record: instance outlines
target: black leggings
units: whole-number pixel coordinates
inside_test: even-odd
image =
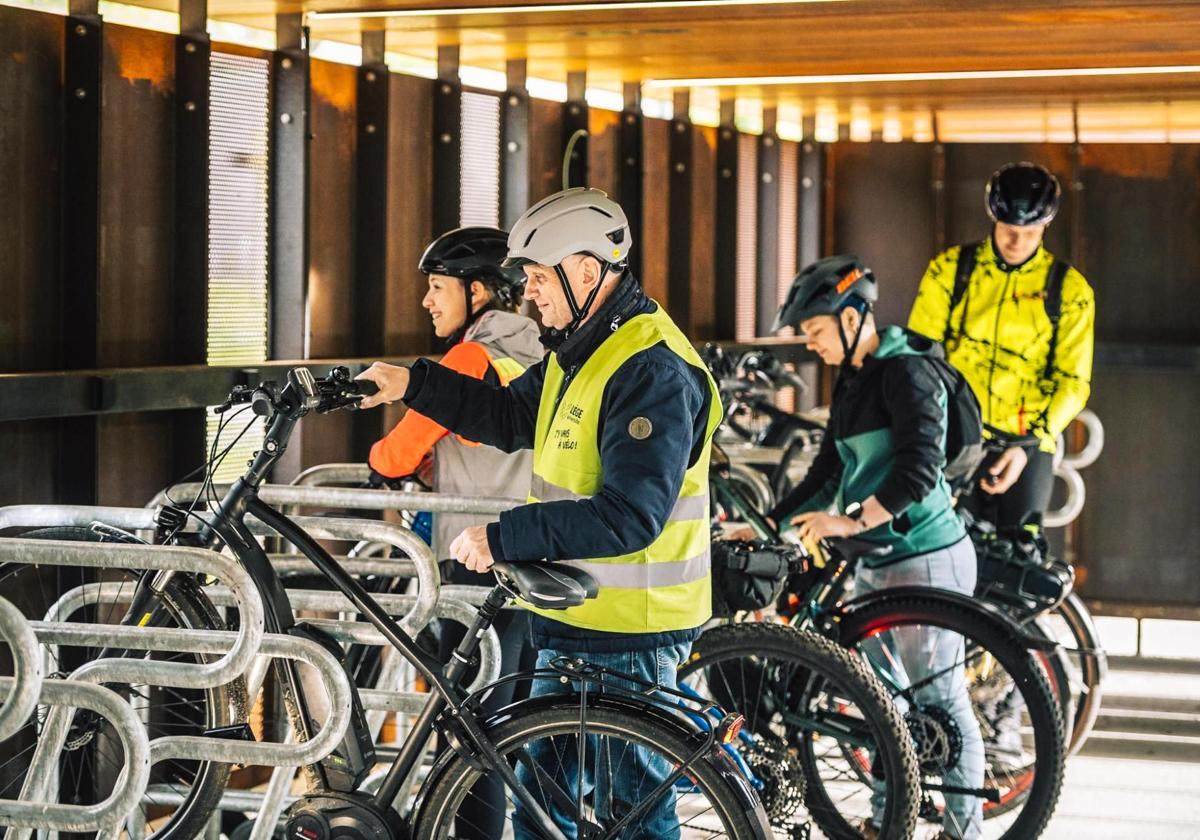
[[[979,479],[987,474],[987,470],[999,457],[1001,453],[988,454],[975,478],[974,490],[960,503],[975,516],[992,523],[999,529],[1012,529],[1028,524],[1042,525],[1046,509],[1049,504],[1053,487],[1053,454],[1027,448],[1028,462],[1017,481],[1008,491],[999,495],[988,494],[979,487]]]
[[[496,774],[489,774],[479,779],[463,802],[456,820],[455,837],[465,840],[494,840],[502,835],[505,822],[506,789]],[[501,642],[501,676],[535,668],[536,652],[531,645],[528,614],[520,610],[503,610],[494,625]],[[481,703],[485,712],[493,712],[529,695],[529,681],[502,683]],[[484,586],[495,586],[495,576],[470,572],[456,563],[447,561],[442,564],[442,583]],[[442,621],[439,625],[439,653],[442,661],[446,662],[465,634],[465,627],[454,622]],[[477,668],[471,666],[463,682],[468,685],[474,678]]]

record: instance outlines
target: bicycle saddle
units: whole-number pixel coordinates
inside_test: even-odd
[[[851,537],[841,537],[826,539],[830,547],[848,560],[865,559],[876,559],[884,557],[890,554],[892,550],[892,546],[883,546],[872,542]]]
[[[492,569],[512,584],[522,598],[537,607],[545,609],[563,609],[581,605],[585,600],[596,597],[599,588],[593,577],[586,572],[568,565],[542,562],[526,562],[522,563],[495,563]]]

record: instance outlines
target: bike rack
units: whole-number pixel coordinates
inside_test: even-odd
[[[67,680],[48,680],[41,683],[37,700],[44,706],[88,709],[99,714],[110,722],[122,745],[125,763],[109,796],[102,802],[90,805],[79,805],[13,800],[0,800],[0,825],[23,829],[11,836],[28,836],[32,829],[45,829],[76,832],[118,828],[127,814],[135,809],[150,779],[151,751],[144,725],[130,706],[113,691],[102,686]],[[1,677],[0,687],[14,691],[14,677]]]
[[[217,606],[234,606],[253,613],[239,633],[66,624],[59,621],[32,622],[30,630],[43,644],[106,645],[133,649],[225,654],[222,663],[232,659],[256,691],[273,655],[304,660],[318,669],[331,696],[330,716],[317,739],[299,745],[246,743],[177,736],[157,739],[150,747],[149,764],[174,757],[279,767],[265,793],[237,792],[238,808],[260,803],[261,838],[266,838],[282,812],[295,768],[318,761],[335,748],[349,720],[349,688],[343,668],[322,648],[307,640],[262,634],[261,603],[248,576],[233,559],[204,549],[123,544],[0,539],[0,551],[21,549],[26,562],[116,568],[156,568],[212,574],[231,585],[206,587],[205,592]],[[377,599],[390,611],[408,610],[399,623],[413,636],[435,615],[469,625],[477,614],[470,602],[478,603],[488,590],[481,587],[454,587],[440,598],[439,574],[430,549],[407,528],[377,520],[295,517],[296,523],[318,539],[367,540],[401,548],[411,559],[346,559],[342,565],[355,574],[400,574],[417,578],[417,595],[380,595]],[[0,508],[0,527],[86,526],[97,520],[132,531],[154,530],[153,512],[145,508],[28,505]],[[196,672],[220,664],[195,665],[122,659],[90,663],[67,680],[204,687]],[[428,502],[433,494],[404,494],[391,491],[352,491],[349,500],[325,495],[336,488],[320,488],[321,498],[289,496],[262,498],[269,503],[332,507],[334,502],[384,510],[411,501]],[[359,693],[375,736],[389,711],[412,715],[424,707],[428,694],[365,688]],[[60,596],[47,618],[62,618],[97,596],[116,597],[129,586],[111,582],[86,584]],[[367,622],[315,618],[306,620],[342,641],[385,646],[384,637]],[[33,756],[38,770],[55,767],[73,713],[55,713]],[[289,591],[296,609],[353,613],[355,607],[338,591]],[[480,671],[470,689],[476,690],[500,675],[500,646],[494,628],[481,639]],[[116,823],[88,825],[86,829],[106,828],[102,836],[115,836],[139,799],[160,800],[143,782],[122,795]],[[38,773],[42,783],[25,785],[23,800],[57,794],[52,772]],[[306,571],[314,567],[303,555],[272,558],[280,571]],[[379,684],[388,686],[407,663],[395,654],[387,660]],[[239,634],[257,626],[259,649],[238,648]],[[483,500],[484,513],[509,508],[519,500]],[[56,828],[58,823],[13,821],[13,825]],[[239,600],[237,591],[249,585],[253,606]],[[250,519],[251,531],[261,534],[274,533]],[[445,497],[437,507],[453,507],[460,497]],[[175,671],[169,675],[155,671],[163,665]],[[136,731],[145,737],[143,724],[138,720]],[[373,494],[364,505],[359,493]],[[140,830],[130,821],[131,837]],[[309,494],[314,488],[292,488]],[[26,840],[28,830],[14,836]],[[118,697],[122,707],[138,718]],[[17,813],[28,803],[18,802]]]
[[[436,513],[470,513],[494,515],[524,504],[526,500],[494,497],[478,497],[433,493],[414,493],[388,490],[302,485],[282,485],[264,484],[259,486],[258,497],[267,504],[284,507],[308,507],[383,510],[402,509],[428,511]],[[170,503],[170,498],[193,498],[203,490],[204,485],[196,482],[176,485],[157,494],[147,507],[155,507]],[[229,485],[217,484],[212,491],[219,496],[228,491]]]
[[[10,738],[17,733],[36,709],[41,692],[44,673],[41,654],[36,637],[25,618],[17,608],[7,600],[0,598],[0,636],[9,646],[13,660],[13,677],[15,681],[0,708],[0,741]]]

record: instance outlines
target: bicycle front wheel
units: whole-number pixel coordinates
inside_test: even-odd
[[[903,710],[917,744],[923,792],[919,838],[945,831],[953,837],[975,832],[973,812],[982,803],[981,837],[991,840],[1032,840],[1044,831],[1056,806],[1061,787],[1065,757],[1064,722],[1038,652],[1032,652],[996,618],[974,606],[931,594],[879,594],[852,604],[839,623],[841,643],[866,655]]]
[[[745,716],[751,738],[738,740],[736,747],[764,786],[760,793],[774,829],[779,836],[804,836],[806,822],[814,822],[827,837],[842,840],[861,837],[860,827],[879,812],[879,838],[910,838],[915,825],[920,792],[915,753],[903,720],[881,683],[858,657],[817,634],[780,624],[746,623],[717,626],[705,631],[694,644],[691,658],[679,668],[679,682]],[[871,759],[859,764],[868,752],[874,755],[876,773],[872,774]]]
[[[763,838],[765,825],[760,809],[745,811],[747,792],[728,758],[722,754],[694,757],[704,738],[681,724],[671,724],[655,714],[633,715],[628,708],[592,701],[582,722],[579,695],[562,695],[562,700],[499,720],[487,733],[501,756],[518,769],[519,777],[542,809],[552,816],[567,837],[679,838]],[[424,785],[413,824],[415,837],[443,839],[474,836],[540,838],[546,836],[517,811],[515,794],[506,788],[498,800],[485,791],[495,773],[454,753],[441,761]],[[677,768],[687,765],[676,783],[662,786]]]

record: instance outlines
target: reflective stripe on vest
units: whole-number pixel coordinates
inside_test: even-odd
[[[514,359],[508,357],[492,356],[490,360],[492,366],[496,371],[503,386],[507,386],[510,382],[523,374],[526,370],[524,366]]]
[[[646,549],[621,556],[579,559],[551,558],[589,572],[599,584],[598,597],[569,610],[542,610],[523,605],[543,615],[574,626],[608,632],[641,633],[690,629],[701,625],[710,617],[711,605],[708,473],[711,439],[723,415],[717,390],[692,346],[660,307],[656,312],[630,318],[600,345],[563,391],[564,374],[554,353],[549,357],[536,426],[530,502],[581,501],[599,493],[604,479],[599,450],[599,413],[606,384],[627,359],[662,342],[692,367],[705,372],[711,395],[705,445],[696,463],[685,471],[678,498],[661,532]],[[644,444],[655,445],[654,430]]]

